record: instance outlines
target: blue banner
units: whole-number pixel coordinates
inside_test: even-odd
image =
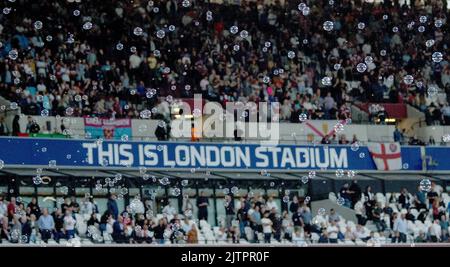
[[[240,170],[248,169],[269,170],[328,170],[340,169],[361,170],[377,170],[367,148],[362,146],[357,151],[353,151],[350,146],[328,146],[286,145],[268,146],[257,144],[227,144],[205,143],[145,142],[137,142],[82,140],[44,139],[38,138],[0,138],[0,158],[6,166],[11,165],[44,166],[55,167],[140,167],[144,166],[149,168],[164,169],[176,168],[181,169],[198,168]],[[420,147],[402,147],[401,151],[404,170],[422,170]],[[450,169],[450,164],[446,164],[447,168]]]
[[[450,152],[450,148],[446,147],[427,147],[425,148],[425,152],[427,163],[427,170],[436,170],[441,171],[446,170],[450,170],[450,161],[449,156]]]

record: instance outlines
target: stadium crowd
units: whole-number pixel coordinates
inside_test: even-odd
[[[191,97],[195,93],[201,93],[206,100],[224,103],[231,101],[257,101],[279,102],[281,107],[281,119],[296,122],[303,119],[347,119],[350,115],[350,104],[356,102],[409,102],[425,112],[429,123],[449,123],[448,100],[450,85],[450,68],[447,61],[449,37],[445,33],[448,27],[446,1],[429,0],[425,6],[399,6],[397,1],[385,1],[381,4],[345,0],[309,1],[291,1],[286,5],[267,5],[243,0],[239,6],[210,4],[205,1],[107,1],[60,2],[50,1],[29,2],[19,0],[2,3],[3,11],[0,15],[2,41],[0,60],[0,94],[20,107],[25,114],[116,117],[140,117],[144,109],[159,113],[160,103],[182,97]],[[432,52],[440,52],[441,56],[432,60]]]
[[[86,238],[95,243],[151,243],[156,244],[179,243],[218,242],[239,243],[245,240],[249,242],[284,242],[302,245],[321,243],[350,243],[359,242],[380,243],[449,242],[449,221],[450,203],[444,203],[442,187],[432,182],[428,192],[419,188],[416,194],[412,195],[405,188],[398,194],[392,193],[388,199],[379,199],[369,185],[363,192],[355,180],[351,185],[345,183],[339,193],[338,205],[354,209],[358,221],[346,220],[333,209],[327,211],[323,208],[319,208],[316,214],[311,213],[310,198],[285,195],[280,202],[273,196],[265,196],[258,194],[239,196],[228,193],[223,200],[225,213],[220,216],[218,224],[212,235],[212,227],[208,223],[208,206],[212,203],[202,191],[195,201],[185,197],[180,211],[167,200],[156,209],[151,198],[134,197],[123,211],[118,209],[117,194],[110,194],[105,210],[99,210],[94,198],[88,195],[79,204],[75,197],[66,197],[64,202],[55,206],[54,210],[42,209],[34,196],[29,203],[25,203],[22,198],[12,196],[7,200],[4,196],[0,196],[0,236],[12,243],[35,243],[52,239],[59,243],[61,239],[72,240],[76,237]],[[421,221],[424,228],[419,230],[413,227],[416,221]],[[197,208],[195,214],[194,204]]]

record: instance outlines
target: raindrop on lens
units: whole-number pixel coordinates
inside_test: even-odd
[[[191,6],[191,2],[188,0],[183,0],[182,2],[182,6],[186,8]]]
[[[332,82],[332,81],[331,77],[324,77],[323,79],[322,77],[322,81],[321,79],[323,85],[327,86],[331,86]]]
[[[239,30],[237,26],[233,26],[231,27],[230,28],[230,32],[233,34],[237,34]]]
[[[435,96],[438,92],[438,89],[435,87],[432,86],[428,88],[427,91],[428,96],[431,97]]]
[[[372,63],[373,62],[373,58],[371,56],[367,56],[367,58],[366,56],[364,60],[367,65]]]
[[[318,215],[322,216],[325,215],[326,211],[324,208],[319,208],[317,212],[318,214]]]
[[[93,26],[94,25],[90,22],[87,22],[83,24],[83,29],[86,30],[90,30]]]
[[[367,68],[367,65],[364,63],[359,63],[357,66],[357,71],[361,73],[365,72]]]
[[[156,36],[157,34],[157,37],[161,39],[165,37],[165,33],[164,30],[158,30]]]
[[[420,190],[426,192],[430,192],[431,190],[431,181],[428,179],[422,179],[420,182],[419,186]]]
[[[240,32],[240,37],[244,39],[248,37],[249,33],[245,30],[244,30]]]
[[[143,29],[139,27],[134,28],[134,32],[133,30],[134,35],[139,36],[141,36],[143,33]]]
[[[307,119],[307,114],[305,113],[301,113],[299,116],[299,121],[302,122],[306,121]]]
[[[309,179],[309,177],[307,176],[302,176],[301,178],[301,182],[304,184],[308,183]]]
[[[325,21],[323,24],[323,29],[326,31],[332,31],[334,26],[334,23],[331,21]]]
[[[337,178],[342,178],[344,175],[344,170],[340,169],[337,169],[335,173]]]
[[[432,58],[433,62],[439,63],[440,62],[443,60],[443,54],[440,52],[435,52],[432,54]]]
[[[403,80],[405,84],[410,85],[414,82],[414,77],[411,75],[406,75]]]
[[[294,51],[289,51],[288,54],[288,58],[292,59],[295,58],[296,55]]]
[[[44,24],[40,21],[36,21],[34,24],[34,28],[38,30],[42,29],[43,25]]]
[[[10,59],[15,60],[18,58],[18,51],[15,49],[11,49],[13,50],[9,51],[8,55]]]
[[[421,24],[422,23],[426,23],[427,21],[427,17],[425,16],[420,16],[419,20]]]

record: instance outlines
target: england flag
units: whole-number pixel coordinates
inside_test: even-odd
[[[399,143],[369,143],[368,146],[369,151],[375,163],[378,170],[402,170],[402,163],[401,152]]]

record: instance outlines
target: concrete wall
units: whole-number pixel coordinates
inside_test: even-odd
[[[279,139],[285,143],[293,143],[320,142],[323,135],[332,132],[338,121],[332,120],[320,120],[315,121],[307,121],[307,123],[279,123]],[[345,134],[347,139],[351,140],[353,135],[356,135],[359,141],[363,143],[370,142],[388,142],[393,141],[393,132],[395,127],[390,125],[371,125],[349,124],[344,126],[344,131],[336,135],[338,136]],[[75,138],[81,138],[85,135],[83,118],[67,117],[55,117],[51,116],[47,117],[37,116],[32,117],[40,125],[42,133],[61,133],[60,127],[63,121],[69,134]],[[154,133],[158,124],[158,120],[154,120],[132,119],[132,134],[134,140],[143,140],[147,141],[156,140]],[[263,140],[264,131],[260,131],[258,126],[254,123],[246,124],[246,129],[244,132],[244,142],[253,142]],[[233,138],[211,138],[203,137],[203,141],[211,141],[228,142],[233,141]],[[25,132],[27,121],[27,116],[22,115],[20,122],[22,132]],[[442,135],[439,131],[435,131],[435,140],[440,140]],[[183,141],[190,140],[190,136],[182,138],[174,138],[174,140]],[[256,134],[249,126],[255,127],[252,129],[258,129]],[[205,131],[204,135],[208,134]]]

